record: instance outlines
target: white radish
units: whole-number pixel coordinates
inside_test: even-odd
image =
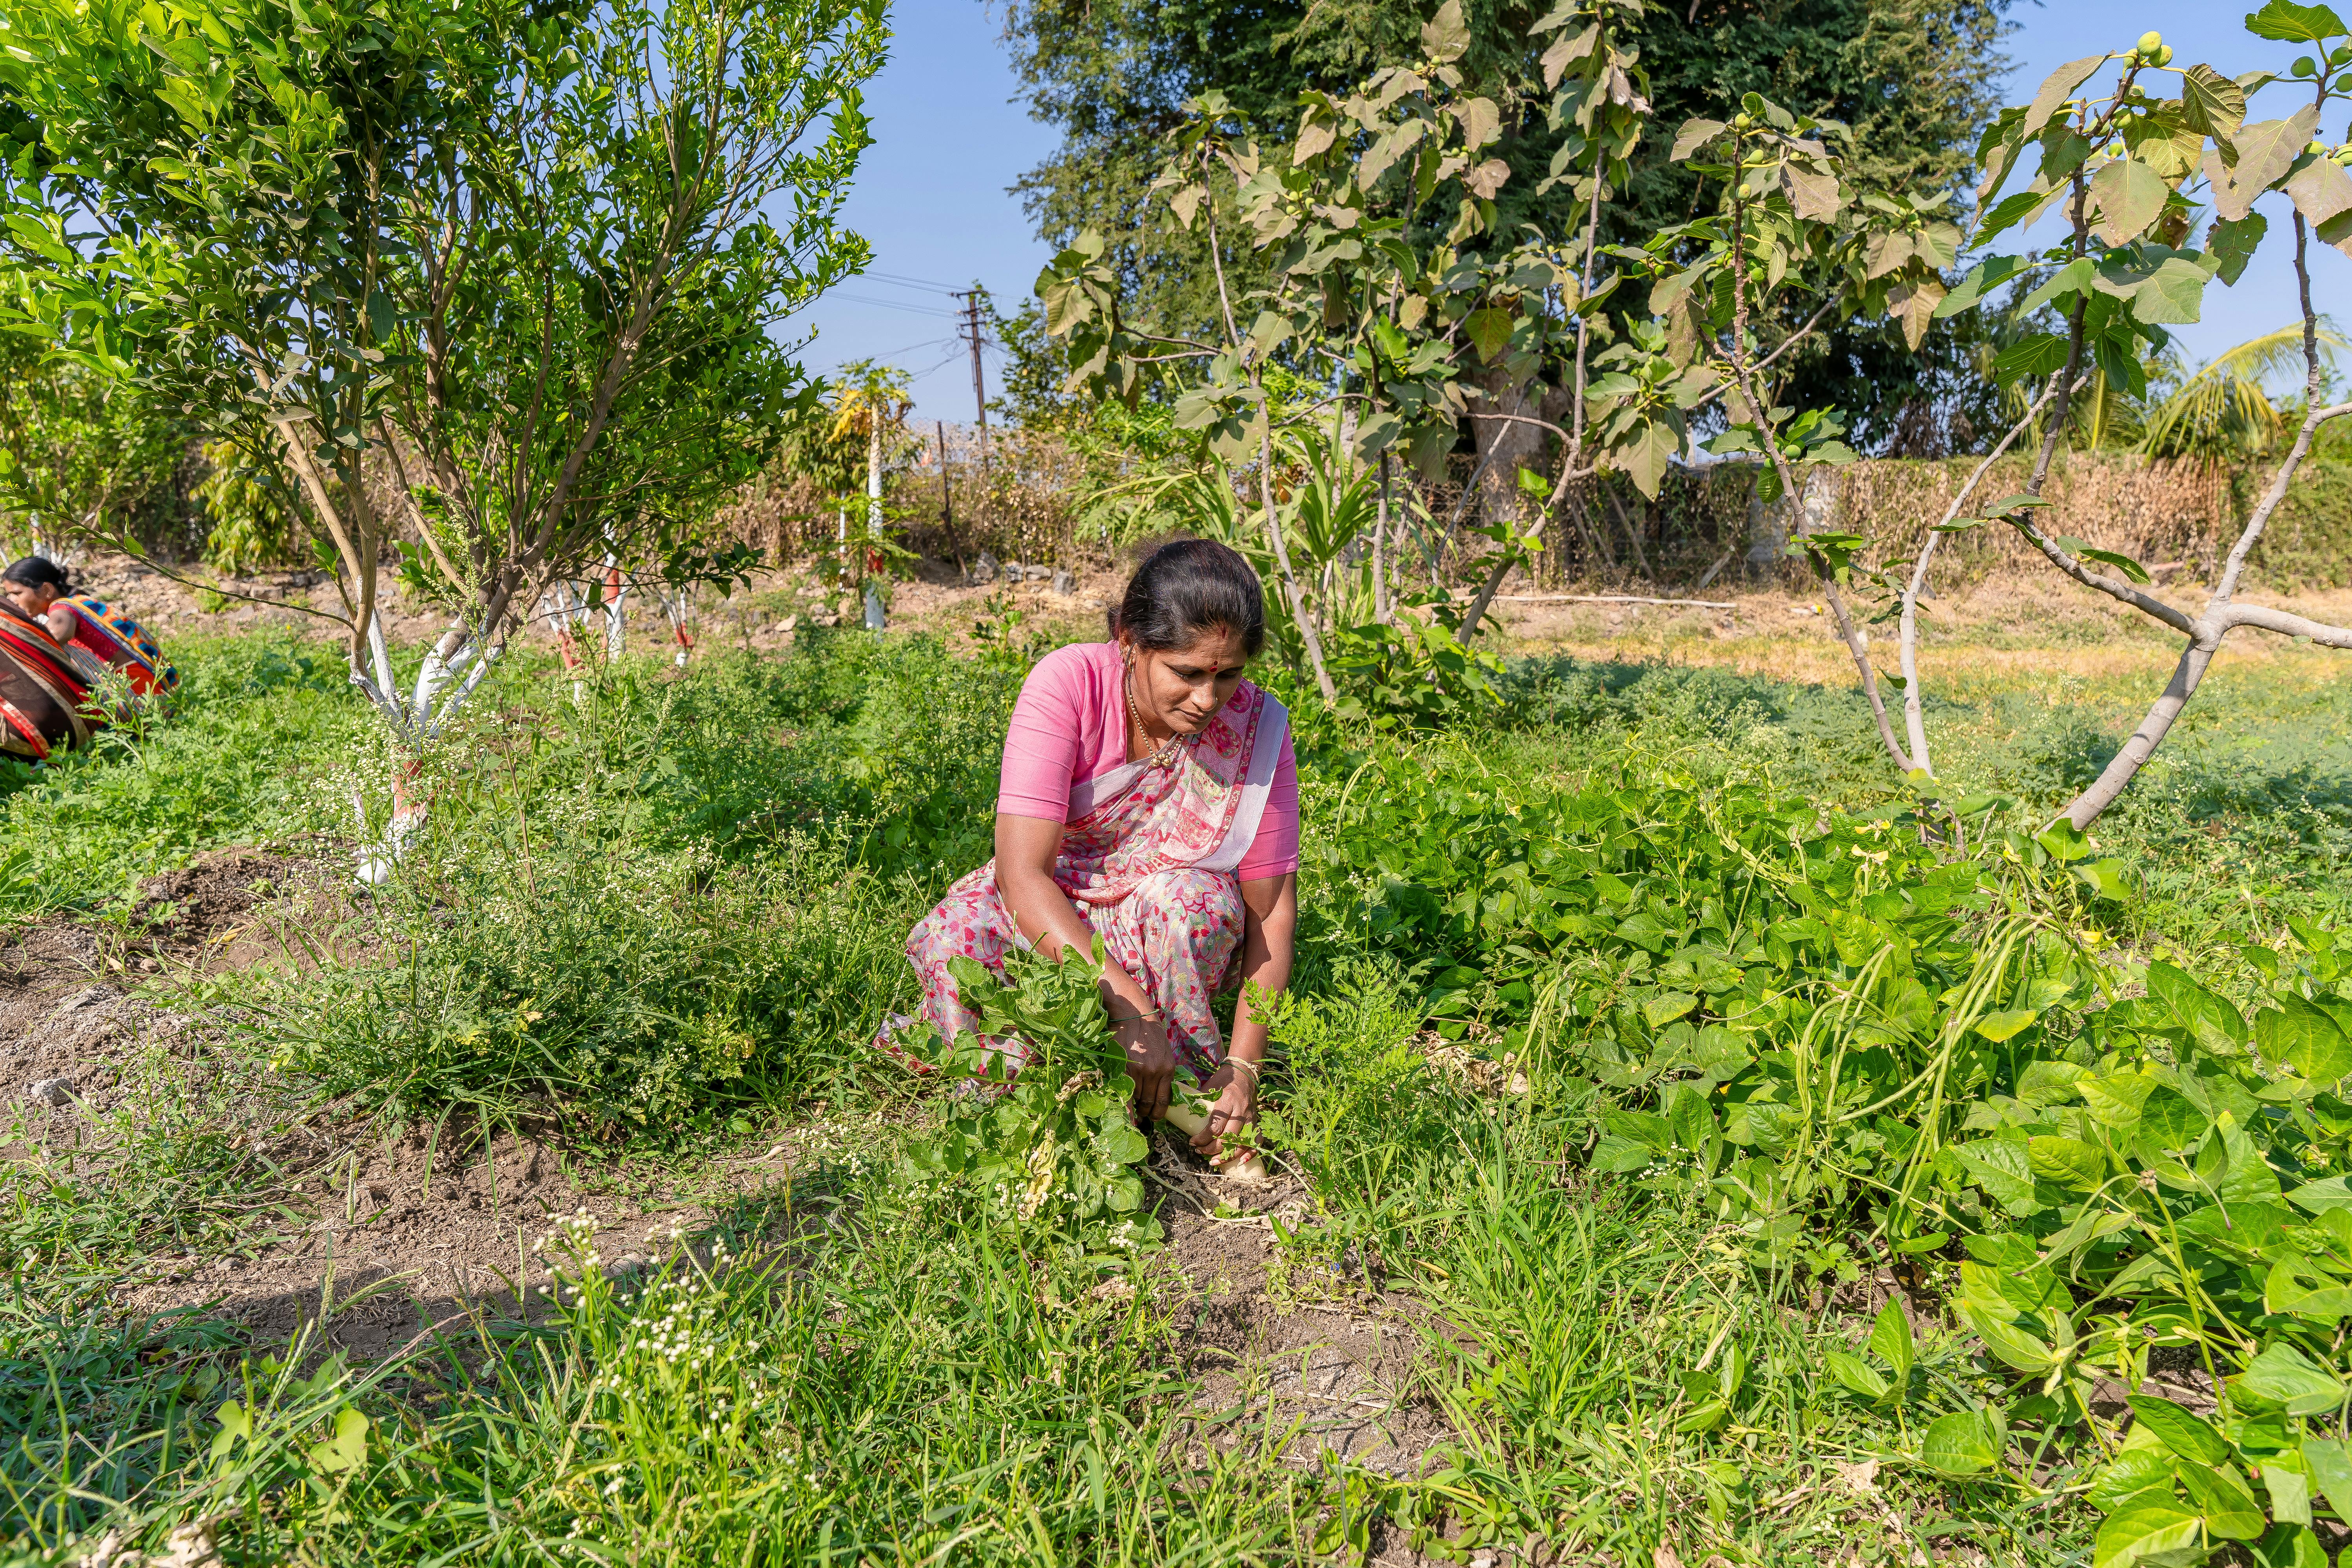
[[[1272,1179],[1254,1150],[1234,1147],[1211,1158],[1211,1165],[1215,1172],[1243,1184],[1264,1184]],[[1164,1119],[1189,1136],[1196,1137],[1209,1128],[1209,1112],[1213,1103],[1205,1100],[1191,1100],[1172,1095]]]

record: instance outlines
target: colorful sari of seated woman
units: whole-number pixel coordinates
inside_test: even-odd
[[[112,717],[95,699],[102,692],[114,707],[135,707],[150,695],[176,688],[178,674],[135,620],[90,595],[73,596],[66,571],[42,556],[19,559],[0,574],[0,749],[38,761],[54,749],[81,746]]]
[[[1266,1032],[1245,995],[1237,1002],[1232,1042],[1223,1039],[1210,1000],[1218,988],[1250,981],[1270,994],[1286,985],[1293,954],[1299,826],[1297,774],[1283,705],[1241,674],[1265,639],[1264,593],[1245,560],[1222,544],[1190,539],[1160,547],[1138,571],[1110,616],[1111,641],[1056,649],[1030,671],[1009,726],[998,801],[995,858],[963,877],[910,935],[906,949],[924,988],[922,1019],[892,1018],[877,1043],[922,1069],[898,1037],[977,1036],[976,1016],[959,996],[947,961],[970,956],[1001,974],[1008,948],[1106,950],[1101,987],[1145,1117],[1164,1115],[1177,1077],[1216,1099],[1196,1146],[1208,1150],[1254,1121]],[[990,1041],[1014,1071],[1020,1065],[1019,1041]]]
[[[12,596],[0,596],[0,752],[32,761],[45,760],[53,751],[85,745],[100,723],[89,710],[89,679],[41,616],[29,613]]]

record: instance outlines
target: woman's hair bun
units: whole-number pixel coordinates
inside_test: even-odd
[[[0,575],[5,582],[29,587],[50,587],[61,596],[70,595],[74,591],[67,570],[46,557],[33,554],[14,562]]]
[[[1138,647],[1160,652],[1186,647],[1213,628],[1225,627],[1240,637],[1246,654],[1254,658],[1263,647],[1265,622],[1264,592],[1259,578],[1245,558],[1230,547],[1211,540],[1190,538],[1161,543],[1142,561],[1108,616],[1109,633],[1115,640],[1123,635]]]

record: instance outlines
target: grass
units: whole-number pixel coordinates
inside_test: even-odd
[[[1871,1407],[1823,1374],[1823,1356],[1868,1332],[1868,1279],[1793,1289],[1705,1203],[1583,1168],[1608,1102],[1478,932],[1500,885],[1451,915],[1459,942],[1368,915],[1411,900],[1325,836],[1369,765],[1432,780],[1429,862],[1468,864],[1481,843],[1525,838],[1588,792],[1759,786],[1777,800],[1871,811],[1898,806],[1849,691],[1716,668],[1538,658],[1514,668],[1509,726],[1407,742],[1302,732],[1310,835],[1301,973],[1276,1032],[1286,1062],[1281,1130],[1311,1184],[1274,1245],[1278,1275],[1410,1326],[1421,1340],[1412,1391],[1451,1433],[1409,1477],[1321,1457],[1275,1413],[1219,1426],[1194,1406],[1189,1326],[1147,1260],[1126,1295],[898,1163],[938,1113],[864,1046],[877,1016],[909,994],[898,943],[945,881],[984,857],[997,746],[1020,659],[953,660],[920,639],[809,636],[787,658],[711,656],[685,681],[624,670],[576,704],[547,667],[519,658],[484,687],[466,736],[430,773],[431,821],[401,880],[295,964],[209,979],[172,997],[234,1026],[219,1045],[272,1092],[394,1121],[423,1114],[562,1115],[617,1164],[669,1164],[824,1118],[868,1129],[729,1211],[651,1276],[614,1271],[576,1227],[550,1237],[555,1310],[526,1320],[482,1308],[385,1363],[352,1367],[311,1343],[272,1347],[204,1312],[142,1320],[110,1304],[110,1282],[163,1256],[227,1245],[273,1203],[310,1206],[296,1173],[260,1165],[228,1107],[169,1078],[69,1163],[17,1153],[0,1178],[10,1296],[0,1314],[0,1531],[10,1561],[66,1562],[110,1528],[160,1552],[172,1530],[205,1519],[230,1563],[1289,1563],[1417,1546],[1446,1557],[1644,1563],[1657,1547],[1745,1563],[1899,1559],[1921,1541],[2017,1563],[2079,1562],[2095,1520],[2057,1492],[2075,1441],[2028,1425],[2023,1470],[1956,1480],[1917,1462],[1920,1425],[2011,1395],[1962,1335],[1922,1314],[1916,1405]],[[174,650],[190,683],[179,712],[113,752],[9,778],[0,915],[118,915],[140,879],[228,843],[352,847],[354,784],[382,811],[389,768],[329,658],[257,637]],[[2340,918],[2352,816],[2352,698],[2285,659],[2218,667],[2203,707],[2099,835],[2142,879],[2122,922],[2134,951],[2233,955],[2293,913]],[[2096,766],[2141,679],[2137,648],[2113,675],[2053,678],[1990,663],[1935,709],[1952,774],[2045,806]],[[1430,1065],[1432,1018],[1474,1047],[1521,1050],[1528,1092],[1491,1095]]]

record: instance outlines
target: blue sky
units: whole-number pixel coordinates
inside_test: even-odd
[[[794,324],[818,332],[804,354],[812,369],[830,370],[853,358],[879,358],[914,372],[919,418],[972,419],[973,399],[969,355],[956,341],[950,289],[983,282],[1009,310],[1026,295],[1047,256],[1010,186],[1053,149],[1057,138],[1013,100],[1017,89],[1001,38],[1000,13],[978,0],[899,0],[891,59],[868,90],[875,136],[848,205],[847,222],[874,246],[873,269],[817,303]],[[2284,71],[2295,50],[2253,38],[2242,29],[2246,0],[2191,5],[2184,0],[2051,0],[2041,5],[2020,0],[2007,51],[2016,62],[2010,90],[2021,102],[2051,70],[2072,58],[2129,47],[2144,29],[2160,30],[2182,64],[2207,59],[2228,75],[2260,67]],[[2204,321],[2180,332],[2195,359],[2292,321],[2295,311],[2284,199],[2272,196],[2260,207],[2273,217],[2270,240],[2235,288],[2209,289]],[[2322,310],[2352,296],[2352,259],[2315,245],[2314,296]],[[2292,111],[2284,84],[2255,101],[2253,115],[2264,119]],[[986,369],[992,396],[997,371],[992,357]]]

